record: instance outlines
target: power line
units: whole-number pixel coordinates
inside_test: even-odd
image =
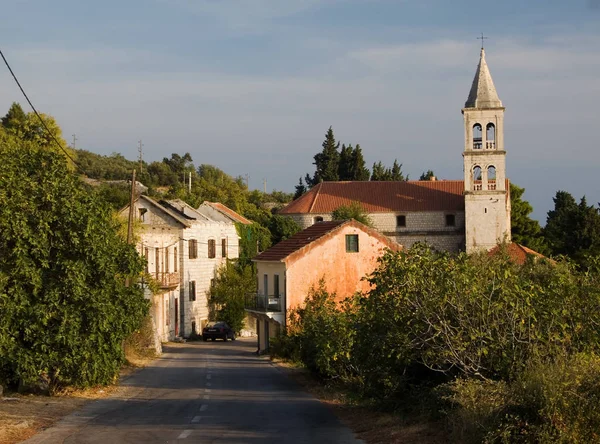
[[[53,134],[49,129],[32,103],[21,85],[9,64],[2,51],[0,49],[0,55],[12,76],[17,84],[23,95],[47,132],[55,143],[82,173],[87,176],[86,171],[79,165],[75,161],[63,147]]]

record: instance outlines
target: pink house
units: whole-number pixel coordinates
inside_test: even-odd
[[[358,291],[367,291],[370,285],[361,279],[376,268],[378,259],[386,248],[396,251],[403,247],[376,231],[354,220],[316,223],[286,240],[257,255],[253,260],[257,265],[258,293],[249,297],[246,304],[247,311],[257,319],[257,329],[259,340],[259,351],[267,350],[269,346],[269,338],[275,337],[285,324],[288,310],[302,305],[311,287],[318,285],[319,281],[324,278],[327,290],[335,294],[340,301]]]

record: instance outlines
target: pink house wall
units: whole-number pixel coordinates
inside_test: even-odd
[[[382,254],[387,245],[379,239],[356,227],[348,225],[335,232],[333,236],[322,239],[302,249],[300,254],[296,256],[292,255],[286,261],[287,309],[302,305],[311,286],[317,286],[320,279],[324,277],[328,292],[335,292],[337,296],[336,300],[340,301],[358,291],[366,291],[370,288],[369,283],[360,279],[371,273],[377,266],[377,260]],[[348,234],[359,234],[359,253],[346,252],[346,241],[344,237]],[[397,244],[397,249],[402,248]]]

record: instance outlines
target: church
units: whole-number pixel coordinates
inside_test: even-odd
[[[467,100],[462,111],[464,123],[463,180],[438,180],[434,177],[427,181],[404,181],[398,182],[356,181],[322,182],[281,210],[279,214],[290,216],[304,229],[319,222],[332,220],[332,212],[341,206],[346,206],[356,201],[360,203],[371,219],[375,229],[406,248],[423,240],[438,250],[454,252],[464,251],[468,253],[490,250],[502,242],[511,242],[511,215],[509,182],[506,176],[506,153],[504,145],[504,107],[496,91],[482,47],[479,62]]]

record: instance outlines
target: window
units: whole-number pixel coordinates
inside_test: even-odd
[[[194,259],[198,257],[198,247],[197,240],[193,239],[188,240],[189,252],[189,257],[190,259]]]
[[[280,275],[276,274],[274,276],[274,295],[275,297],[279,297],[280,295],[279,280],[279,276]]]
[[[178,270],[178,251],[177,247],[174,247],[174,272],[177,272]]]
[[[169,326],[170,324],[170,313],[169,300],[165,300],[164,320],[165,325]]]
[[[314,223],[323,222],[324,219],[322,218],[324,217],[318,216],[314,218]]]
[[[446,226],[452,227],[455,226],[455,215],[453,214],[448,214],[444,217],[446,217]]]
[[[351,235],[347,235],[345,236],[346,242],[346,252],[358,252],[359,250],[358,234],[352,234]]]
[[[397,223],[397,227],[406,227],[406,216],[404,215],[397,215],[396,218]]]
[[[216,282],[214,278],[213,277],[210,281],[210,286],[211,288],[215,286],[215,282]]]
[[[214,239],[210,239],[209,241],[208,239],[208,258],[215,258],[216,256],[216,242]]]
[[[196,299],[196,282],[194,281],[190,281],[189,284],[189,300],[191,301],[195,301]]]
[[[146,260],[146,265],[145,270],[148,274],[149,270],[149,250],[150,249],[146,248],[144,250],[144,256]]]
[[[169,273],[170,271],[169,254],[169,250],[167,246],[165,249],[165,260],[164,271],[165,273]]]
[[[227,240],[228,239],[224,238],[222,239],[221,240],[221,255],[223,258],[227,258]]]
[[[145,208],[138,208],[139,220],[140,221],[144,222],[145,220],[145,215],[147,211],[147,209]]]

